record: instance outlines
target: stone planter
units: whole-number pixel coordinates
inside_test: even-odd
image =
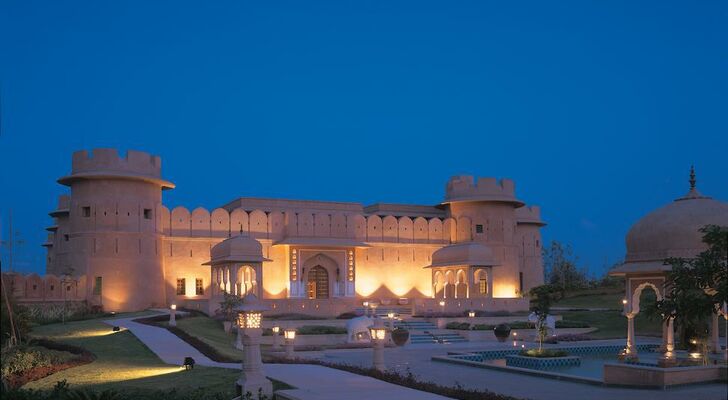
[[[505,357],[506,359],[506,365],[508,366],[533,369],[542,370],[547,370],[555,367],[572,366],[579,366],[581,363],[581,358],[577,356],[553,357],[548,357],[542,358],[517,355],[509,355]]]
[[[393,343],[398,346],[402,346],[407,343],[407,342],[409,338],[409,332],[405,329],[399,328],[397,328],[392,331],[391,336]]]

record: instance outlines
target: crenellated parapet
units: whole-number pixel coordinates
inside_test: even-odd
[[[531,224],[541,226],[547,225],[541,218],[540,213],[540,207],[534,205],[532,206],[526,206],[518,208],[515,210],[517,222],[519,224]]]
[[[161,177],[161,157],[144,152],[130,150],[122,157],[116,149],[95,149],[90,152],[83,150],[74,152],[72,159],[72,171],[70,175],[60,178],[58,182],[65,185],[69,185],[80,179],[124,179],[141,180],[159,184],[164,190],[175,187],[171,182],[164,181]]]
[[[464,202],[480,202],[484,201],[493,202],[503,202],[512,203],[518,207],[525,204],[515,197],[515,183],[509,179],[503,179],[499,180],[495,178],[485,177],[478,178],[476,182],[473,176],[464,175],[451,177],[446,186],[445,199],[443,203]]]

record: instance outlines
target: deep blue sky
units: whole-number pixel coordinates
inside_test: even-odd
[[[9,207],[26,243],[17,255],[18,269],[43,272],[45,227],[52,223],[47,214],[65,188],[54,181],[70,169],[71,151],[99,147],[145,150],[163,156],[163,174],[179,186],[164,196],[167,206],[215,207],[241,195],[368,202],[438,203],[448,176],[464,173],[515,179],[519,198],[541,206],[549,226],[542,231],[546,240],[555,239],[571,244],[579,258],[596,273],[623,256],[625,232],[641,215],[686,193],[689,165],[695,163],[702,192],[728,200],[726,153],[728,141],[728,1],[610,1],[342,2],[231,2],[131,1],[46,2],[0,0],[0,77],[2,81],[2,134],[0,138],[0,213],[5,224]]]

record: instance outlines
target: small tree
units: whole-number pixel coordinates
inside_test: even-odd
[[[235,318],[235,313],[234,308],[242,303],[242,299],[235,295],[224,292],[223,296],[223,300],[220,304],[221,308],[221,313],[223,314],[225,321],[233,322]]]
[[[664,299],[656,303],[652,313],[659,313],[663,319],[673,318],[679,332],[680,344],[684,347],[689,347],[689,341],[694,338],[704,338],[707,332],[707,321],[712,313],[716,313],[727,300],[728,294],[728,227],[721,227],[713,225],[709,225],[699,229],[703,234],[703,241],[709,248],[693,259],[673,258],[665,260],[673,267],[666,274]]]
[[[542,252],[544,263],[545,281],[553,285],[557,285],[564,289],[569,289],[580,288],[586,286],[587,280],[586,273],[577,267],[577,260],[573,255],[573,251],[569,245],[564,245],[557,241],[551,241],[550,245],[543,248]]]
[[[555,285],[546,284],[532,288],[529,293],[531,298],[531,307],[533,312],[537,318],[535,325],[538,333],[539,341],[539,352],[541,352],[543,341],[547,333],[547,329],[546,320],[549,314],[551,306],[554,302],[563,296],[563,289]]]

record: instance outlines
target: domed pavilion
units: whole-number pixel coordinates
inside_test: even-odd
[[[664,261],[670,257],[693,258],[706,249],[706,245],[702,241],[701,228],[708,225],[728,226],[728,203],[719,201],[703,195],[697,190],[694,169],[690,168],[690,189],[687,194],[660,208],[649,213],[634,224],[626,235],[626,245],[627,251],[624,263],[610,272],[611,276],[621,276],[625,277],[626,297],[624,301],[624,315],[628,318],[627,355],[635,355],[634,318],[640,311],[640,295],[646,287],[654,290],[659,301],[664,297],[665,274],[672,267]],[[670,352],[674,350],[674,336],[671,318],[663,326],[663,350]],[[718,336],[718,314],[714,314],[711,326],[712,338],[711,342],[713,351],[717,352],[720,348]]]

